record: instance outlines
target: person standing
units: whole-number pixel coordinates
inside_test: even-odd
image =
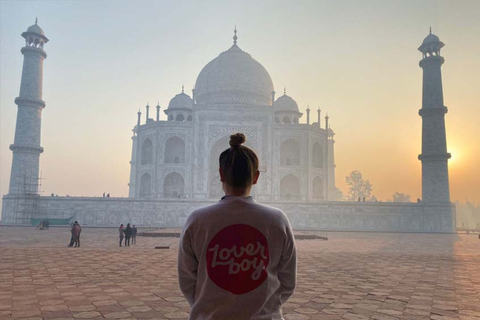
[[[132,229],[129,223],[127,223],[127,227],[125,229],[125,246],[130,246],[130,240],[132,233]]]
[[[137,229],[135,225],[133,225],[132,228],[132,234],[131,241],[132,239],[132,244],[136,244],[136,241]]]
[[[119,245],[121,248],[122,244],[124,237],[124,229],[123,224],[121,224],[118,230],[119,232]]]
[[[293,294],[296,284],[296,248],[293,232],[289,221],[285,213],[278,209],[257,203],[250,195],[251,188],[259,178],[259,161],[254,151],[242,145],[246,140],[243,134],[238,133],[230,136],[230,147],[220,155],[219,164],[220,179],[225,195],[218,203],[195,210],[188,217],[181,234],[178,255],[178,266],[179,286],[191,307],[189,319],[227,319],[231,320],[258,319],[283,319],[282,306]]]
[[[75,222],[72,229],[72,234],[74,238],[74,247],[80,247],[80,238],[81,230],[82,230],[78,222],[76,220]]]

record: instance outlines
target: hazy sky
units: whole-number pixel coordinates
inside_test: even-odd
[[[421,149],[421,118],[417,115],[421,104],[422,70],[417,66],[422,54],[417,49],[430,28],[446,45],[442,51],[445,61],[443,68],[444,98],[449,111],[446,116],[448,149],[452,154],[449,168],[452,200],[480,201],[480,93],[478,77],[480,73],[480,1],[387,1],[338,1],[115,1],[0,1],[0,116],[0,194],[7,194],[12,154],[8,147],[13,141],[17,108],[13,99],[18,96],[23,58],[20,50],[25,40],[19,35],[33,24],[36,16],[50,41],[44,46],[48,55],[44,65],[44,99],[47,105],[42,114],[42,145],[45,149],[40,162],[44,194],[99,196],[105,191],[117,196],[128,196],[132,128],[136,123],[136,112],[148,102],[166,107],[173,96],[181,91],[182,83],[189,94],[201,69],[211,60],[231,46],[234,26],[238,28],[238,45],[265,66],[272,78],[277,92],[282,92],[284,85],[303,111],[308,107],[322,109],[322,119],[327,111],[335,134],[336,185],[345,192],[345,175],[356,169],[372,182],[374,195],[381,200],[388,200],[395,191],[411,194],[413,200],[421,196],[421,165],[417,157]]]

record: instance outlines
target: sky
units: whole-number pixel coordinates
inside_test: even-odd
[[[480,1],[387,0],[243,1],[42,1],[33,1],[0,1],[0,194],[8,193],[12,154],[8,147],[13,141],[17,108],[13,100],[18,96],[23,58],[20,52],[25,40],[20,36],[36,19],[50,41],[44,46],[48,56],[44,63],[43,98],[47,105],[42,114],[42,145],[45,150],[40,159],[43,195],[101,196],[104,191],[114,196],[127,196],[132,142],[131,137],[139,108],[158,103],[165,109],[170,99],[181,91],[182,84],[189,93],[200,71],[206,64],[231,46],[234,26],[238,29],[238,44],[268,70],[278,93],[285,87],[304,113],[308,105],[314,110],[320,106],[323,116],[328,113],[335,138],[336,185],[346,194],[345,176],[357,169],[373,184],[373,195],[386,202],[396,192],[409,194],[412,199],[421,198],[421,164],[417,157],[421,150],[421,119],[418,114],[421,104],[422,69],[417,65],[422,55],[417,49],[428,34],[429,27],[447,45],[441,50],[446,62],[442,67],[445,105],[450,109],[446,117],[447,147],[452,156],[449,164],[451,200],[480,202],[480,91],[478,87],[480,41]]]

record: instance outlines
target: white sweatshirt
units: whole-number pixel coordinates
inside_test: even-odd
[[[287,217],[281,210],[257,203],[250,197],[226,196],[216,204],[195,210],[188,217],[181,235],[178,259],[178,271],[180,288],[191,306],[190,319],[200,320],[217,319],[221,320],[274,319],[283,319],[281,307],[293,293],[296,285],[296,251],[293,233]]]

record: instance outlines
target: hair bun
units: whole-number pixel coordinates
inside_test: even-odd
[[[246,138],[244,134],[242,133],[236,133],[232,135],[231,134],[229,143],[231,147],[238,147],[243,144],[246,140]]]

